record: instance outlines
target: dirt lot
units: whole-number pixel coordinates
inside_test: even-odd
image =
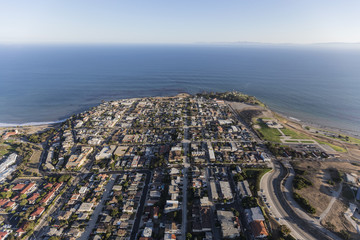
[[[251,105],[243,103],[235,102],[227,102],[233,109],[237,111],[242,118],[249,124],[253,124],[252,123],[253,118],[273,118],[274,116],[273,112],[266,108],[259,106]]]
[[[38,168],[39,166],[39,162],[41,154],[41,150],[32,150],[34,151],[31,158],[30,158],[29,162],[26,167],[26,170],[24,175],[31,175],[31,173],[36,173],[38,176],[39,172]]]
[[[327,207],[332,197],[332,192],[337,191],[340,185],[334,182],[334,185],[329,184],[329,180],[334,180],[334,171],[338,170],[340,174],[347,173],[354,173],[360,176],[360,165],[356,165],[346,162],[330,162],[308,161],[301,160],[295,162],[295,168],[306,171],[303,177],[311,181],[313,185],[296,191],[302,196],[309,201],[309,202],[316,210],[315,216],[319,216]],[[339,232],[342,230],[351,233],[356,240],[358,235],[355,238],[356,231],[349,222],[345,219],[344,214],[347,209],[348,204],[348,200],[340,197],[334,204],[326,217],[322,220],[322,224],[326,227],[335,232]]]
[[[342,201],[336,200],[332,208],[332,209],[326,217],[321,223],[324,226],[330,230],[334,232],[338,232],[345,231],[349,233],[350,233],[351,239],[359,239],[359,235],[357,235],[356,229],[346,220],[344,216],[344,212],[346,211],[347,207]]]
[[[331,179],[328,171],[324,165],[323,167],[321,162],[307,161],[297,161],[295,167],[305,171],[304,177],[310,181],[313,184],[300,190],[296,190],[300,195],[309,201],[310,205],[316,209],[316,213],[315,216],[319,216],[327,207],[331,199],[331,192],[329,191],[336,190],[335,188],[326,182]],[[338,186],[335,186],[336,189]]]

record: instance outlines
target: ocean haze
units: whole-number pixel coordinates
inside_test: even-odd
[[[123,98],[153,96],[163,96],[174,95],[181,92],[195,93],[203,91],[218,91],[237,90],[257,97],[274,110],[299,119],[324,125],[360,132],[360,49],[315,46],[247,45],[198,45],[94,45],[4,45],[0,46],[0,123],[17,123],[57,121],[98,104],[103,100],[114,100]]]

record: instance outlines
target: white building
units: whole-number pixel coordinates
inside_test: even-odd
[[[11,154],[6,158],[4,162],[0,164],[0,173],[4,172],[8,167],[16,163],[16,162],[18,155],[14,153]]]

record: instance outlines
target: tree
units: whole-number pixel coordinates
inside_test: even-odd
[[[20,206],[25,206],[26,205],[28,201],[25,199],[24,199],[20,202]]]
[[[192,234],[191,233],[187,233],[186,238],[187,240],[191,240],[192,238]]]
[[[54,236],[53,236],[48,239],[50,240],[60,240],[60,237]]]
[[[280,225],[279,228],[279,230],[282,236],[286,237],[287,236],[291,233],[291,230],[285,225]]]
[[[21,200],[26,199],[27,195],[26,194],[22,194],[20,197]]]

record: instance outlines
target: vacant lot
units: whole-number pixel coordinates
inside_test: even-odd
[[[328,162],[306,161],[303,160],[299,161],[295,161],[293,165],[298,174],[311,182],[312,186],[306,187],[295,191],[310,202],[309,203],[317,210],[315,216],[319,216],[327,207],[332,197],[333,192],[338,190],[340,185],[341,177],[344,173],[353,173],[360,175],[360,164],[353,164],[346,162]],[[337,199],[326,217],[322,220],[322,224],[329,229],[340,234],[341,231],[345,231],[350,233],[354,240],[355,238],[356,231],[352,226],[345,218],[344,214],[347,209],[349,199],[353,199],[348,191],[347,185],[344,182],[343,187],[343,192],[338,200]],[[348,198],[344,195],[349,195],[349,198]]]
[[[27,162],[25,169],[27,170],[24,173],[24,175],[33,175],[34,172],[36,175],[39,174],[39,170],[38,170],[41,153],[41,150],[35,150],[34,148],[33,153],[28,163]]]
[[[325,210],[329,203],[331,199],[331,193],[334,189],[333,185],[328,184],[328,181],[331,180],[330,175],[326,169],[321,166],[322,162],[302,161],[297,161],[294,167],[297,171],[302,171],[304,172],[301,176],[313,184],[296,191],[301,196],[308,200],[310,205],[316,209],[316,213],[315,216],[319,216]]]
[[[356,229],[348,222],[344,216],[344,213],[347,209],[347,207],[342,201],[336,200],[332,208],[332,209],[326,217],[326,218],[322,220],[321,224],[327,228],[332,231],[340,234],[343,231],[348,232],[350,235],[350,239],[358,239],[359,235],[357,235]]]

